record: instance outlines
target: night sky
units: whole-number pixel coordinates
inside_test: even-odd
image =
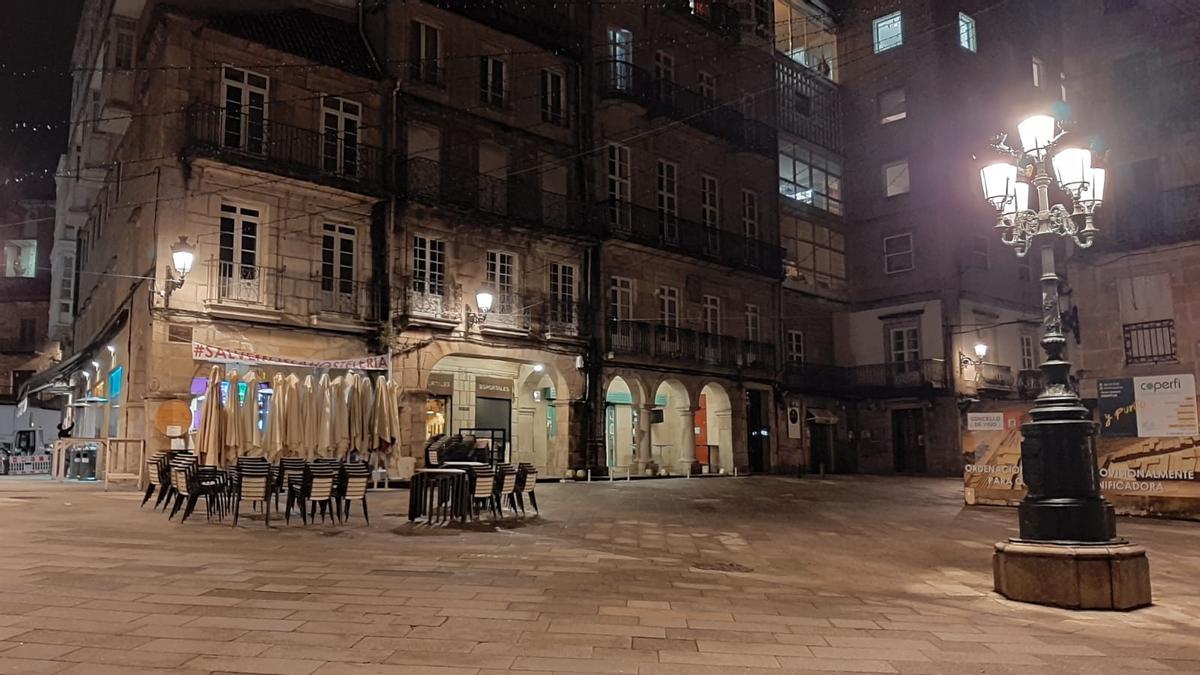
[[[63,123],[69,116],[71,85],[67,74],[82,0],[0,0],[0,101],[0,182],[33,170],[53,169],[65,147],[68,127]],[[54,179],[49,178],[31,185],[26,181],[21,186],[22,196],[53,197]],[[14,124],[37,124],[41,130],[13,129]],[[16,197],[12,190],[5,191],[0,184],[0,196],[11,198]],[[48,67],[51,72],[40,70],[29,76],[23,72]],[[52,131],[43,130],[46,123],[54,125]]]

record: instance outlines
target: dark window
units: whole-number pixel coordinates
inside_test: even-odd
[[[1163,228],[1159,189],[1157,157],[1117,167],[1115,184],[1117,191],[1115,208],[1116,224],[1121,237],[1128,240],[1161,237],[1163,233]]]
[[[27,347],[32,348],[36,340],[36,326],[37,324],[35,319],[21,319],[19,326],[19,342],[22,347]]]

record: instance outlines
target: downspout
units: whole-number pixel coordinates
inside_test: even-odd
[[[371,60],[371,64],[375,68],[377,72],[383,73],[385,72],[367,36],[365,26],[365,0],[357,0],[357,25],[360,37],[367,52]]]

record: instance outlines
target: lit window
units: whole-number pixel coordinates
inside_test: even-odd
[[[897,11],[875,19],[873,23],[874,41],[874,52],[879,53],[900,46],[903,42],[902,21],[901,12]]]
[[[913,250],[912,237],[910,233],[903,234],[886,237],[883,242],[884,250],[884,263],[885,273],[890,274],[908,271],[915,269]]]
[[[803,363],[805,359],[804,340],[804,332],[797,330],[789,330],[787,344],[787,360],[792,363]]]
[[[883,166],[884,193],[888,197],[909,193],[910,185],[909,168],[907,160],[900,160]]]
[[[15,239],[3,242],[3,276],[11,278],[32,278],[36,276],[37,244],[36,239]]]
[[[1036,87],[1042,87],[1044,66],[1042,60],[1036,57],[1032,57],[1032,71],[1033,85]]]
[[[841,188],[842,174],[841,166],[839,162],[794,144],[781,144],[779,158],[779,188],[780,194],[791,199],[808,204],[831,213],[840,215],[843,211]]]
[[[958,16],[959,30],[959,43],[961,47],[972,52],[977,52],[977,39],[975,23],[974,19],[965,14],[960,12]]]
[[[905,119],[907,115],[906,108],[906,96],[904,88],[899,87],[882,92],[879,96],[878,101],[880,120],[881,124],[886,124]]]
[[[805,221],[785,214],[780,221],[782,241],[785,249],[785,272],[786,278],[806,287],[838,291],[844,290],[846,286],[845,243],[844,235],[828,228]]]

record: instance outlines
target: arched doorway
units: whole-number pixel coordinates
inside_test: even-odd
[[[696,460],[702,467],[706,465],[711,473],[719,473],[722,469],[727,473],[732,473],[735,467],[731,400],[724,387],[711,381],[702,388],[694,421],[696,432]]]
[[[606,454],[606,466],[611,467],[632,467],[636,471],[641,471],[639,452],[639,445],[649,445],[643,440],[649,420],[644,418],[646,412],[644,388],[636,378],[627,379],[621,376],[614,376],[609,382],[605,390],[604,431]]]
[[[685,386],[677,379],[665,379],[656,387],[650,427],[651,443],[651,460],[658,465],[660,472],[665,471],[672,474],[687,472],[687,463],[694,461],[694,446],[693,411],[691,405],[691,398]]]
[[[449,434],[476,433],[486,438],[481,429],[498,429],[503,431],[506,445],[506,459],[511,463],[532,462],[543,475],[561,475],[568,466],[570,443],[570,393],[566,381],[552,364],[469,354],[448,354],[437,360],[425,378],[425,389],[429,392],[426,405],[427,437],[436,432]]]

